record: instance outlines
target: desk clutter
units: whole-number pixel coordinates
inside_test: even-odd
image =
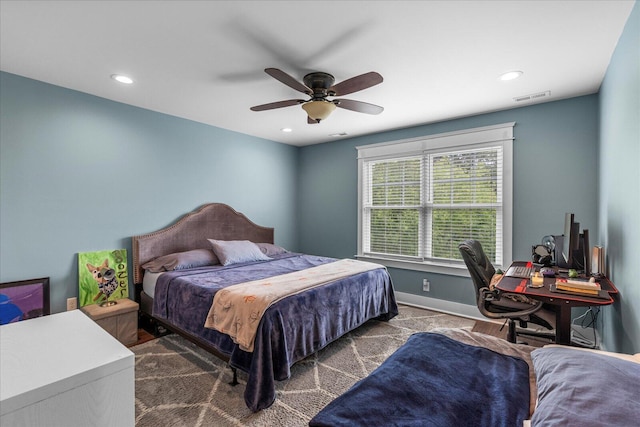
[[[550,291],[574,295],[608,299],[610,298],[609,293],[602,290],[600,284],[595,281],[593,277],[587,280],[575,279],[557,278],[554,284],[550,285]]]
[[[601,290],[601,286],[597,283],[596,283],[594,278],[590,278],[589,280],[569,279],[560,278],[555,280],[556,289],[574,292],[587,295],[596,295]]]
[[[604,248],[598,245],[590,247],[589,229],[580,230],[580,223],[576,221],[574,213],[565,213],[563,235],[547,235],[542,238],[541,244],[532,245],[532,262],[539,267],[556,267],[583,272],[587,277],[592,276],[599,278],[605,277],[605,259]]]
[[[530,286],[535,288],[539,288],[544,286],[544,277],[540,272],[536,272],[531,275],[530,282]]]
[[[535,268],[530,262],[525,265],[518,265],[514,266],[514,265],[510,266],[505,274],[507,277],[530,278],[531,274],[535,272]]]

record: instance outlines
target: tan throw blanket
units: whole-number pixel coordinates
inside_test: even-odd
[[[263,279],[230,286],[216,292],[212,305],[206,320],[205,327],[217,330],[230,336],[237,345],[244,351],[252,352],[257,329],[263,314],[270,305],[288,296],[352,275],[384,267],[378,264],[348,259],[344,259],[303,270]]]

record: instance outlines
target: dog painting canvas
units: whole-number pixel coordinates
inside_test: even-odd
[[[108,305],[114,304],[118,298],[128,298],[129,294],[128,289],[127,258],[127,253],[125,249],[119,249],[115,250],[78,253],[79,281],[79,305],[82,306],[93,304]]]

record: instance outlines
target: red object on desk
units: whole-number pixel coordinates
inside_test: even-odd
[[[571,336],[571,307],[580,307],[612,304],[615,300],[611,297],[619,292],[613,283],[606,277],[597,280],[603,290],[608,291],[610,299],[604,299],[579,295],[572,295],[553,292],[550,291],[550,285],[555,283],[555,277],[544,277],[544,286],[539,288],[528,287],[529,280],[520,278],[503,276],[503,278],[497,283],[496,288],[505,292],[513,292],[523,294],[531,298],[543,301],[545,304],[553,306],[556,313],[556,343],[561,344],[570,345]],[[514,262],[511,266],[521,266],[526,265],[528,268],[533,266],[531,262]]]
[[[529,279],[520,279],[520,284],[513,290],[516,292],[521,293],[525,293],[526,291],[528,280]]]

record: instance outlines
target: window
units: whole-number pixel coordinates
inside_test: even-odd
[[[513,123],[406,140],[358,147],[359,183],[359,228],[358,257],[371,258],[388,266],[459,275],[468,274],[457,248],[461,241],[470,238],[478,239],[495,266],[500,266],[511,259],[511,209]]]

